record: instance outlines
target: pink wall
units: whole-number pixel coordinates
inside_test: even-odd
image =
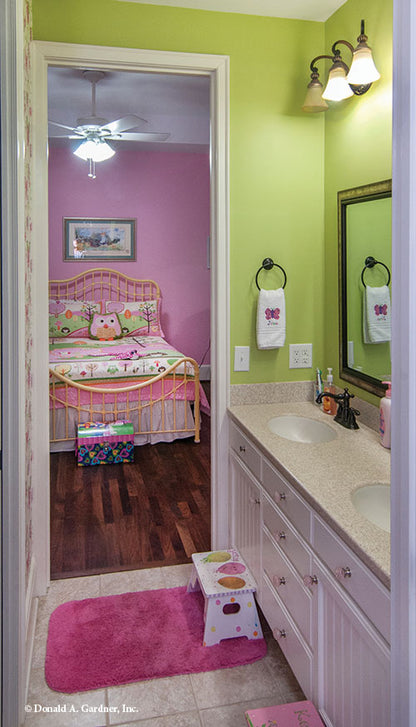
[[[207,268],[207,237],[209,233],[209,158],[207,154],[140,151],[136,152],[118,151],[112,159],[96,165],[97,178],[93,180],[87,177],[87,163],[77,158],[67,149],[50,147],[49,154],[49,273],[52,279],[71,277],[90,267],[112,267],[132,277],[155,279],[160,286],[162,295],[162,324],[167,340],[184,353],[193,357],[200,363],[209,344],[210,318],[210,272]],[[129,217],[137,219],[137,260],[132,262],[105,262],[63,261],[63,217]],[[208,353],[203,363],[210,362]]]

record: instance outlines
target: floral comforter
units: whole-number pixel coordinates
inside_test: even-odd
[[[51,368],[75,381],[93,380],[97,383],[114,379],[126,379],[152,376],[163,372],[171,365],[184,356],[160,336],[133,336],[111,341],[101,341],[84,338],[50,338],[50,353],[49,360]],[[193,375],[193,367],[187,363],[187,375]],[[184,373],[184,364],[175,369],[177,374]]]

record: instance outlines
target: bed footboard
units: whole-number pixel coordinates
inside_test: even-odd
[[[121,419],[133,421],[135,435],[163,435],[194,436],[194,442],[200,442],[200,387],[199,366],[193,358],[183,357],[156,376],[127,385],[114,380],[108,384],[97,386],[75,381],[49,367],[50,385],[50,427],[51,443],[64,443],[75,439],[78,424],[90,421],[110,421]]]

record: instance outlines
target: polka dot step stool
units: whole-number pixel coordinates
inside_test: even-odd
[[[263,638],[262,632],[254,596],[256,589],[256,584],[248,568],[236,549],[224,550],[192,554],[193,566],[187,589],[188,592],[201,590],[205,598],[204,619],[205,624],[203,642],[203,646],[211,646],[217,644],[223,639],[245,636],[250,640]]]

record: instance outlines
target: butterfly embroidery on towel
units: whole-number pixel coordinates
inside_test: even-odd
[[[382,315],[385,316],[387,315],[387,308],[388,310],[387,304],[381,305],[377,305],[377,303],[374,307],[375,312],[376,316]]]
[[[265,308],[265,314],[266,320],[270,320],[273,319],[278,320],[280,316],[280,309],[278,308],[273,309],[269,308]]]

